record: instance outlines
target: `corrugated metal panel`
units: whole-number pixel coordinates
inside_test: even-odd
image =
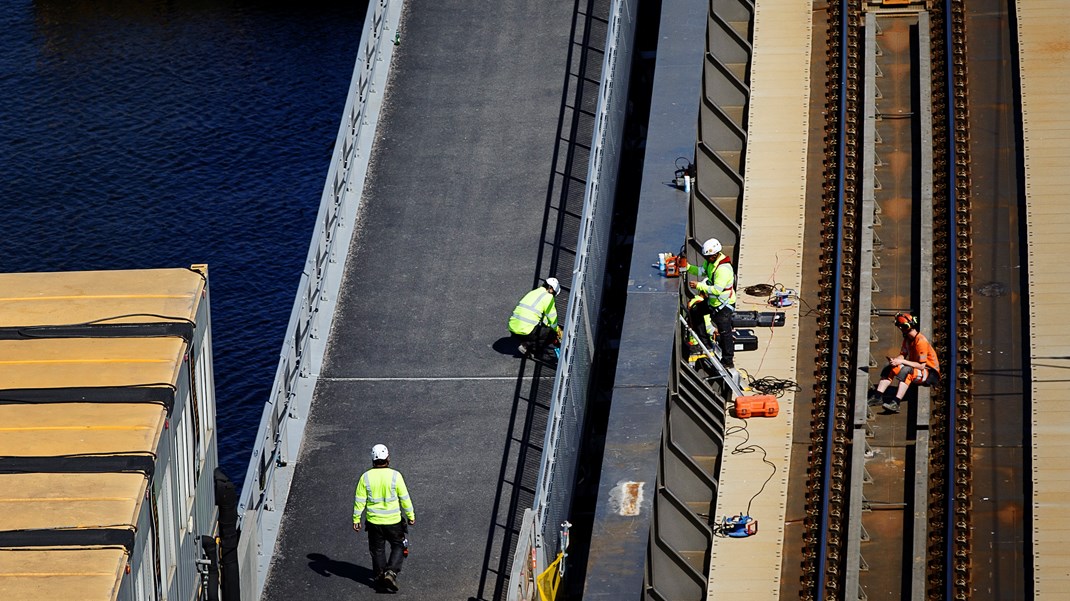
[[[1065,292],[1068,270],[1065,257],[1070,253],[1070,239],[1065,235],[1070,216],[1066,195],[1070,180],[1070,115],[1066,111],[1065,83],[1070,73],[1070,46],[1066,42],[1066,32],[1070,27],[1070,17],[1064,0],[1017,0],[1016,5],[1018,33],[1028,252],[1029,323],[1032,425],[1033,541],[1034,590],[1037,598],[1065,598],[1070,561],[1065,542],[1070,528],[1066,499],[1070,499],[1070,468],[1065,454],[1070,427],[1070,412],[1067,408],[1070,392],[1066,381],[1070,360],[1070,301]]]
[[[778,283],[801,292],[801,284],[809,104],[812,3],[807,0],[756,1],[748,133],[742,222],[738,255],[737,288],[756,283]],[[763,446],[776,470],[763,492],[751,501],[774,470],[763,461],[763,453],[723,455],[715,517],[734,515],[747,510],[762,523],[762,535],[745,539],[714,538],[707,591],[710,599],[763,600],[779,598],[781,563],[793,419],[793,396],[780,399],[780,415],[774,419],[748,419],[749,443]],[[799,321],[790,313],[785,327],[763,333],[759,352],[735,354],[737,366],[771,377],[795,380]],[[727,434],[723,445],[727,450],[745,441],[746,431]],[[746,308],[747,296],[740,294],[739,307]],[[728,428],[741,422],[729,418]]]

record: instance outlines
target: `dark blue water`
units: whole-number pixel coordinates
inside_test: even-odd
[[[366,3],[305,1],[281,3],[133,0],[109,2],[54,0],[8,4],[0,14],[0,195],[0,270],[12,272],[179,267],[202,262],[210,265],[220,461],[228,476],[241,484],[264,402],[267,398],[307,249],[363,26]]]

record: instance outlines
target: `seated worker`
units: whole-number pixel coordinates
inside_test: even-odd
[[[553,277],[549,277],[538,287],[524,295],[515,308],[508,322],[508,326],[513,338],[519,340],[518,350],[523,354],[531,354],[537,358],[547,359],[557,355],[552,351],[558,340],[557,314],[554,297],[561,291],[559,281]]]
[[[897,382],[894,400],[883,401],[882,406],[890,412],[898,412],[900,403],[904,397],[910,385],[933,386],[939,382],[939,363],[935,351],[925,336],[918,331],[918,318],[907,313],[898,313],[895,318],[896,325],[902,333],[903,341],[900,355],[889,358],[889,364],[882,370],[881,379],[875,391],[871,390],[869,395],[870,405],[882,402],[885,392],[890,386],[893,380]]]

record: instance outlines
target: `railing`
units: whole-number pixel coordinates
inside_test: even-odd
[[[596,347],[605,265],[605,249],[608,243],[624,122],[637,0],[614,0],[610,13],[588,170],[583,209],[569,301],[565,319],[563,343],[551,400],[550,413],[533,505],[535,521],[541,533],[520,538],[514,558],[530,557],[536,540],[544,547],[535,555],[545,558],[544,550],[560,548],[560,527],[569,517],[578,453],[584,425],[591,368]],[[507,596],[510,600],[523,599],[522,591],[533,590],[523,581],[531,577],[525,562],[513,562]]]
[[[726,248],[734,248],[738,242],[740,214],[744,187],[745,156],[750,89],[749,77],[754,11],[754,0],[709,0],[706,43],[698,121],[698,138],[695,149],[695,175],[688,228],[689,242],[697,244],[712,236],[719,239]],[[698,255],[697,248],[692,246],[693,255]]]
[[[321,199],[315,229],[289,321],[270,399],[265,405],[238,507],[242,535],[239,545],[243,601],[257,601],[265,583],[293,473],[296,456],[301,443],[329,332],[368,167],[367,163],[375,133],[394,48],[394,38],[403,4],[403,0],[373,0],[369,5],[362,36],[361,49],[356,62],[343,117]]]
[[[726,400],[737,395],[732,390],[735,381],[724,378],[710,383],[705,374],[697,372],[682,353],[684,346],[676,341],[672,357],[675,367],[671,372],[659,456],[657,483],[654,496],[643,594],[639,599],[700,599],[705,597],[714,534],[709,519],[696,508],[710,508],[715,501],[719,484],[717,470],[722,455],[725,432]]]

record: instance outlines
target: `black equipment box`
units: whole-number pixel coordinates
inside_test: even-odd
[[[758,349],[758,339],[752,330],[746,329],[734,330],[734,346],[736,351],[753,351]]]
[[[736,311],[733,315],[733,328],[780,327],[785,325],[785,313],[781,312]]]

